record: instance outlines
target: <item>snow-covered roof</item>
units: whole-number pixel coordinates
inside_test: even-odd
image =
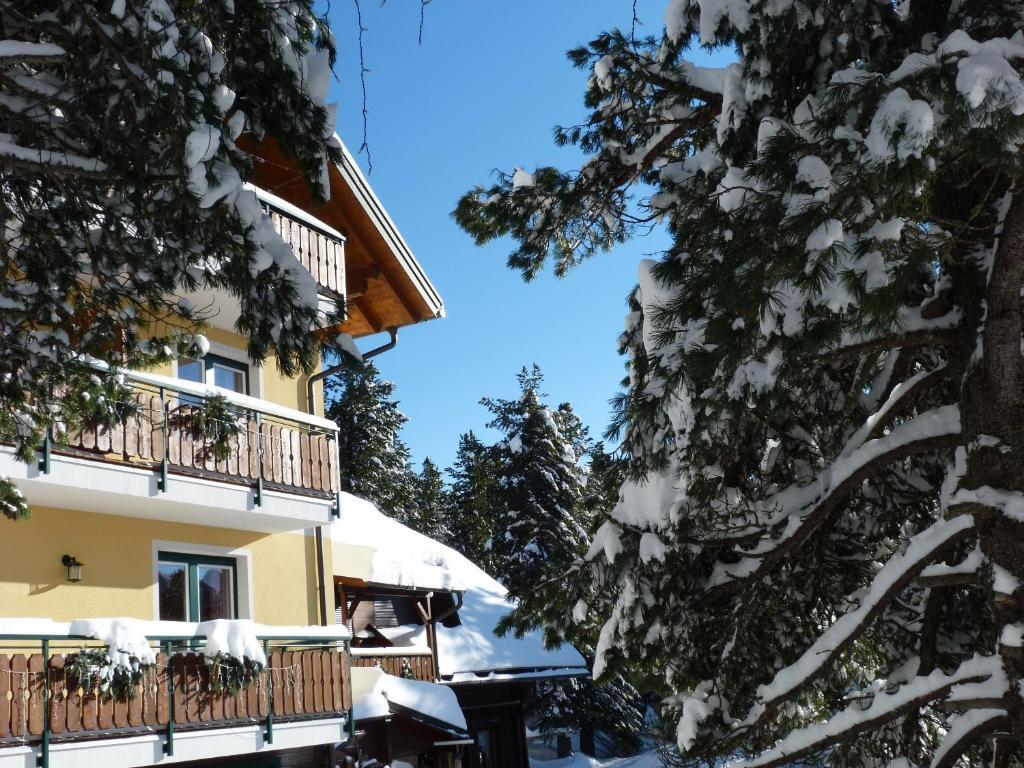
[[[453,627],[437,626],[439,675],[447,678],[464,673],[565,669],[567,674],[578,673],[586,666],[583,657],[568,644],[554,650],[546,649],[540,632],[530,632],[519,638],[509,635],[500,638],[493,632],[498,622],[511,608],[506,589],[460,553],[387,517],[371,503],[347,493],[341,493],[340,519],[331,524],[331,540],[341,545],[354,544],[373,550],[367,581],[404,587],[464,591],[464,602],[459,612],[461,625]],[[351,575],[335,568],[336,576]]]
[[[384,672],[378,667],[355,667],[350,670],[353,696],[353,718],[358,721],[381,718],[396,714],[419,717],[436,726],[464,733],[468,729],[464,715],[454,692],[446,686],[394,676]]]

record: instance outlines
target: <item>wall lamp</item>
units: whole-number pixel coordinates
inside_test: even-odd
[[[67,582],[76,583],[82,581],[82,570],[85,565],[75,557],[70,555],[64,554],[61,561],[67,570]]]

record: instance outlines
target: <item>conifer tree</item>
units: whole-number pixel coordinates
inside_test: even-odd
[[[587,556],[592,583],[574,615],[601,618],[594,675],[636,669],[662,691],[682,760],[758,768],[808,761],[839,765],[1005,765],[1021,760],[1024,726],[1020,616],[1024,591],[1024,367],[1020,287],[1024,282],[1024,200],[1018,190],[1024,134],[1024,5],[1015,1],[937,3],[669,0],[661,34],[643,39],[613,31],[570,53],[572,63],[589,71],[586,121],[555,134],[589,155],[579,173],[546,168],[507,174],[461,199],[455,217],[480,242],[511,234],[517,245],[508,262],[530,279],[552,260],[556,274],[663,221],[674,243],[661,259],[642,263],[620,344],[629,366],[617,422],[630,466],[620,499],[598,530]],[[688,60],[695,45],[726,51],[736,62],[716,69]],[[567,618],[553,615],[553,631],[565,633]]]
[[[575,452],[561,432],[552,412],[542,402],[540,369],[536,365],[529,371],[524,367],[517,377],[522,395],[514,400],[484,398],[482,402],[494,416],[488,426],[497,429],[504,435],[499,458],[496,530],[492,545],[498,567],[497,577],[516,599],[530,594],[536,585],[540,574],[564,572],[572,564],[575,553],[586,546],[586,527],[578,518],[583,491],[581,472]]]
[[[275,230],[244,181],[251,175],[252,158],[235,143],[243,133],[275,138],[283,151],[295,157],[315,200],[327,198],[327,164],[341,160],[332,106],[325,103],[334,51],[332,33],[311,0],[237,5],[231,0],[198,3],[181,0],[37,0],[0,3],[0,184],[3,188],[0,286],[0,434],[18,443],[20,458],[29,461],[49,430],[56,439],[93,416],[88,390],[99,387],[123,400],[128,398],[116,367],[145,368],[191,348],[205,313],[181,297],[197,289],[218,289],[236,298],[241,308],[236,327],[248,340],[251,359],[274,358],[285,375],[312,368],[319,362],[321,341],[309,330],[340,317],[340,307],[323,316],[312,277]],[[6,481],[0,481],[4,515],[17,517],[26,511]]]
[[[415,505],[416,477],[410,466],[409,451],[398,434],[408,418],[400,411],[398,401],[393,398],[395,384],[380,378],[379,372],[372,362],[358,363],[353,361],[326,382],[327,415],[339,426],[339,468],[341,489],[371,501],[387,514],[406,524]]]
[[[449,528],[451,516],[449,494],[446,488],[442,472],[430,458],[426,457],[423,461],[421,471],[415,476],[412,506],[406,524],[423,534],[447,545],[451,540],[452,534]]]
[[[449,476],[450,512],[448,527],[451,532],[451,545],[486,572],[492,575],[498,571],[491,545],[497,526],[497,489],[498,466],[497,448],[485,444],[471,431],[461,435],[455,461],[447,471]]]

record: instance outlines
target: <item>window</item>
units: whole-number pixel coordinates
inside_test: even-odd
[[[237,617],[236,594],[236,561],[231,558],[191,555],[166,552],[158,552],[158,603],[160,620],[197,622],[218,619],[232,619]]]
[[[249,394],[248,377],[248,366],[244,363],[208,353],[202,360],[186,359],[178,360],[178,379],[213,385],[242,394]]]

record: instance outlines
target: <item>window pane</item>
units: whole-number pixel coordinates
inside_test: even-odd
[[[233,569],[229,567],[217,566],[197,565],[197,575],[199,583],[199,612],[198,621],[233,618],[232,605],[233,600],[232,591],[232,581]]]
[[[219,387],[231,390],[240,393],[245,394],[245,380],[244,375],[241,371],[214,363],[214,384]]]
[[[178,378],[184,380],[202,383],[204,382],[204,365],[202,361],[196,360],[179,360],[178,365]]]
[[[158,567],[158,593],[159,615],[160,620],[175,621],[185,621],[189,620],[187,604],[187,570],[185,564],[169,563],[160,563]]]

